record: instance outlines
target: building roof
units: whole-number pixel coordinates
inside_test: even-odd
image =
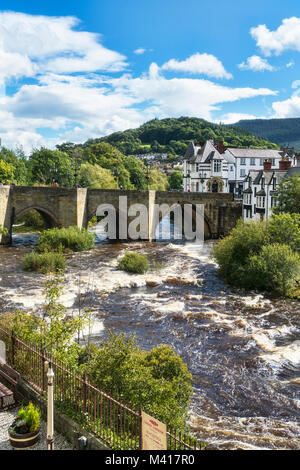
[[[287,152],[270,149],[262,149],[242,148],[228,148],[227,150],[236,158],[262,158],[266,159],[271,158],[279,158],[281,159],[286,153]]]
[[[276,177],[276,183],[278,184],[283,178],[287,176],[289,170],[284,170],[273,169],[269,170],[250,170],[245,181],[249,181],[250,176],[253,183],[253,184],[257,185],[261,183],[262,176],[263,178],[264,176],[266,186],[267,185],[269,185],[274,177]]]
[[[300,177],[300,167],[292,167],[287,170],[287,175],[286,175],[287,177],[298,176]]]

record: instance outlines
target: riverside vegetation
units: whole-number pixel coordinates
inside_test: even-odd
[[[79,316],[71,317],[67,315],[66,309],[59,301],[63,286],[63,278],[59,275],[55,275],[47,280],[45,284],[45,302],[43,316],[38,316],[19,311],[1,316],[0,325],[8,330],[13,330],[16,335],[25,341],[40,348],[45,348],[54,358],[59,360],[80,374],[86,373],[89,382],[124,403],[137,410],[140,405],[148,413],[160,420],[183,431],[187,430],[187,420],[190,401],[192,394],[192,376],[189,372],[187,366],[173,349],[165,344],[155,347],[149,351],[145,351],[138,347],[134,336],[127,337],[123,334],[110,334],[108,339],[100,343],[99,347],[92,343],[87,346],[82,347],[73,339],[82,328],[89,322],[90,313],[87,309]],[[16,358],[18,371],[29,366],[20,358]]]
[[[219,270],[222,277],[231,284],[248,288],[255,288],[268,290],[278,294],[291,297],[300,298],[300,178],[294,177],[282,181],[277,190],[277,204],[269,221],[265,222],[239,222],[231,234],[217,243],[212,253],[219,265]]]
[[[46,230],[39,236],[37,247],[37,252],[33,251],[25,256],[23,259],[23,268],[28,271],[37,271],[44,274],[48,273],[61,271],[65,269],[66,261],[64,253],[84,251],[92,249],[94,246],[94,236],[88,230],[79,228],[75,226],[61,229],[55,228]]]

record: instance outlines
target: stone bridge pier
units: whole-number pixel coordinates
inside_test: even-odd
[[[89,221],[96,213],[98,206],[102,204],[111,204],[116,210],[118,217],[119,211],[120,196],[126,196],[128,209],[132,204],[142,204],[148,209],[148,235],[144,239],[151,240],[151,234],[155,232],[153,225],[158,222],[153,216],[155,205],[167,204],[171,206],[177,203],[183,208],[186,203],[194,208],[196,204],[204,204],[204,217],[205,239],[216,238],[228,234],[242,215],[241,203],[234,202],[232,194],[192,193],[187,193],[171,191],[137,191],[109,190],[78,188],[28,187],[17,186],[13,187],[3,186],[0,189],[0,226],[7,228],[7,234],[0,235],[0,244],[10,244],[12,240],[12,227],[18,217],[32,209],[37,210],[44,219],[48,227],[67,227],[72,226],[87,227]],[[117,233],[117,239],[126,239],[123,226],[123,233]],[[127,216],[127,228],[133,217]]]

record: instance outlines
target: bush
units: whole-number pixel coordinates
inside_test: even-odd
[[[76,251],[74,252],[89,250],[94,247],[94,235],[85,229],[81,229],[75,226],[65,228],[55,228],[47,230],[39,237],[37,249],[41,252],[45,252],[52,251],[58,252],[69,251]]]
[[[257,287],[266,289],[270,289],[280,294],[285,295],[289,293],[300,279],[300,258],[299,254],[293,252],[289,246],[276,243],[264,246],[259,254],[250,257],[247,264],[248,270],[248,283],[249,287]]]
[[[29,271],[36,271],[44,274],[52,272],[52,273],[64,270],[65,269],[66,261],[64,255],[61,253],[57,253],[49,252],[40,254],[33,251],[24,257],[22,262],[24,270]]]
[[[300,214],[288,213],[284,213],[276,215],[274,213],[268,224],[268,233],[271,243],[280,243],[288,245],[291,249],[300,253]]]
[[[131,252],[126,252],[122,259],[119,261],[118,266],[119,269],[130,273],[142,274],[148,271],[149,267],[149,262],[147,256]]]
[[[214,247],[212,251],[212,255],[218,263],[220,272],[224,279],[233,284],[238,285],[244,285],[247,278],[247,260],[251,255],[258,254],[262,248],[268,241],[268,235],[266,225],[262,222],[243,223],[241,220],[232,231],[230,235],[219,241]]]
[[[115,335],[111,333],[109,339],[100,345],[100,349],[92,353],[89,363],[84,367],[89,379],[94,385],[110,394],[124,403],[137,409],[141,405],[143,410],[165,423],[181,429],[185,429],[192,388],[191,383],[192,377],[182,359],[169,347],[164,345],[154,348],[149,352],[139,349],[133,336],[127,338],[123,335]]]

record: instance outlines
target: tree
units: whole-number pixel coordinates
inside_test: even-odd
[[[14,174],[13,179],[16,184],[23,185],[28,185],[28,174],[27,161],[23,149],[20,147],[13,151],[6,148],[2,146],[0,153],[0,159],[6,163],[12,165],[14,168]]]
[[[168,178],[170,189],[181,190],[182,188],[183,175],[182,172],[176,170],[175,172],[174,170]]]
[[[282,214],[273,214],[268,224],[267,230],[270,238],[270,243],[279,243],[288,245],[293,251],[297,251],[300,255],[300,214],[280,213]]]
[[[72,187],[74,184],[74,174],[71,166],[71,162],[68,154],[60,151],[47,149],[42,147],[41,149],[33,151],[31,155],[28,163],[30,171],[30,176],[32,183],[35,183],[47,185],[52,185],[53,183],[57,183],[61,186],[68,187]]]
[[[140,190],[147,189],[147,184],[145,174],[145,166],[142,161],[137,158],[128,156],[123,158],[125,168],[129,171],[130,175],[130,182],[134,185],[135,189]]]
[[[93,188],[100,189],[113,189],[117,188],[117,183],[113,175],[110,170],[103,168],[96,164],[93,165],[87,162],[82,165],[79,172],[79,182],[80,186]]]
[[[286,295],[290,293],[300,279],[300,257],[298,253],[294,253],[288,245],[274,243],[263,246],[260,253],[250,257],[247,263],[248,269],[248,283],[249,287],[255,287],[267,289],[270,289],[282,295]]]
[[[290,213],[300,213],[300,176],[294,176],[283,179],[280,183],[276,191],[275,195],[277,198],[277,202],[276,206],[273,211],[276,214],[289,212]]]
[[[11,164],[10,163],[6,163],[4,160],[0,160],[0,182],[5,185],[6,185],[12,182],[14,178],[15,167]]]
[[[149,178],[149,189],[154,190],[160,191],[164,191],[167,190],[168,186],[168,179],[166,175],[159,169],[158,168],[154,168],[150,171]]]
[[[92,354],[89,363],[84,366],[90,381],[99,388],[106,391],[116,398],[127,404],[136,408],[142,406],[143,410],[167,424],[183,429],[186,425],[187,413],[192,391],[191,381],[192,377],[182,359],[168,346],[159,346],[147,352],[138,348],[134,336],[126,337],[122,334],[118,335],[110,333],[108,340],[99,345],[99,349]]]

